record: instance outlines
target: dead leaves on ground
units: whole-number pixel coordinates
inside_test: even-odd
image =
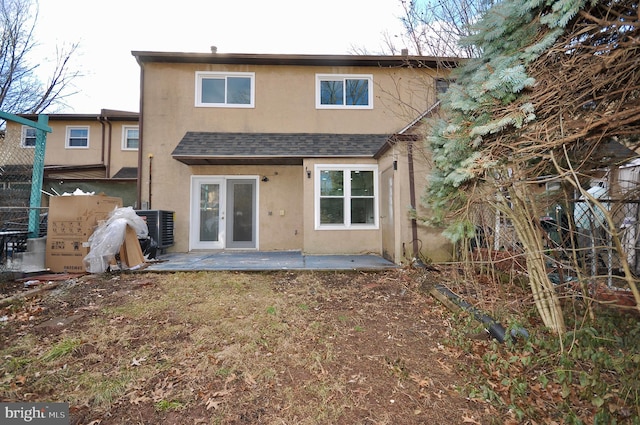
[[[247,373],[240,377],[233,373],[226,377],[221,389],[210,390],[208,387],[211,383],[199,385],[189,371],[173,368],[162,378],[158,377],[150,390],[150,381],[144,379],[132,385],[126,396],[128,402],[134,405],[140,405],[146,403],[156,403],[167,400],[193,399],[194,395],[202,404],[206,410],[219,410],[235,392],[248,390],[258,385],[254,377]],[[142,358],[138,359],[133,360],[141,363],[147,359]]]

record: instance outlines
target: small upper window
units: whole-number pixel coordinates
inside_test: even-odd
[[[67,127],[65,148],[89,148],[89,127]]]
[[[438,96],[447,92],[449,88],[450,83],[449,80],[443,79],[436,79],[435,81],[436,87],[436,91]]]
[[[37,133],[36,129],[28,126],[23,126],[22,129],[21,147],[35,147],[36,145],[36,133]]]
[[[255,93],[254,81],[255,73],[228,73],[206,72],[196,72],[196,106],[207,107],[224,107],[253,108]]]
[[[137,150],[139,146],[139,130],[138,126],[123,126],[123,131],[122,150]]]
[[[373,79],[372,75],[348,75],[326,74],[316,74],[316,108],[321,109],[373,109],[373,92],[372,85]]]

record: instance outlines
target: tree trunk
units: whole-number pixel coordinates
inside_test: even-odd
[[[530,285],[536,307],[546,327],[559,335],[565,334],[566,329],[563,314],[557,292],[547,273],[546,260],[544,251],[542,230],[539,224],[540,214],[537,210],[533,194],[526,183],[514,183],[509,191],[510,199],[504,199],[499,206],[503,213],[510,217],[525,254],[526,262]],[[508,200],[510,205],[505,204]]]

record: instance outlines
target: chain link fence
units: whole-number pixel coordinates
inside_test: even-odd
[[[541,243],[551,279],[558,283],[579,278],[595,279],[604,282],[609,286],[614,286],[624,278],[626,264],[634,277],[640,277],[640,199],[634,194],[621,199],[601,198],[595,203],[585,199],[571,199],[548,207],[546,214],[539,217]],[[518,240],[516,232],[510,221],[487,205],[478,217],[476,228],[476,236],[470,243],[471,250],[476,254],[471,258],[476,262],[486,263],[491,262],[493,266],[503,271],[525,271],[524,250]]]
[[[18,131],[8,131],[0,140],[0,272],[11,268],[15,254],[26,250],[26,243],[28,231],[32,180],[35,149],[31,146],[24,146],[21,135]],[[40,219],[40,236],[46,235],[46,209],[37,208]]]

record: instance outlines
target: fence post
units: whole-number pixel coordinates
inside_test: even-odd
[[[36,144],[34,156],[30,201],[28,235],[31,239],[39,236],[40,221],[39,214],[41,206],[42,188],[44,169],[44,165],[46,141],[46,134],[44,130],[36,127]],[[48,115],[38,115],[38,123],[42,126],[48,126]]]

